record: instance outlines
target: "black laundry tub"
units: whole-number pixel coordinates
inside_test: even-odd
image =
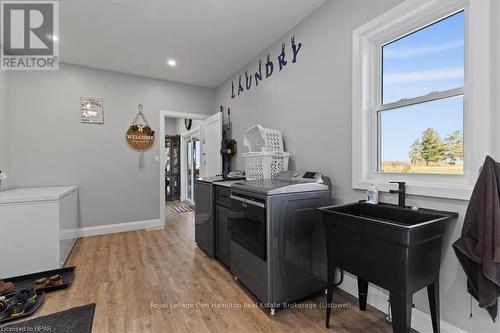
[[[344,205],[319,208],[322,213],[326,233],[328,265],[328,286],[327,303],[331,304],[333,296],[335,268],[339,268],[358,276],[358,284],[360,309],[365,310],[369,281],[389,291],[392,310],[393,331],[399,333],[410,332],[411,320],[412,294],[427,286],[434,332],[439,332],[439,275],[443,237],[452,219],[458,217],[457,213],[423,209],[414,210],[389,204],[372,205],[362,202]],[[327,306],[326,326],[329,327],[331,307]]]

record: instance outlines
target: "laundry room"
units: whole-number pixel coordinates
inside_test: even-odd
[[[500,2],[495,0],[285,0],[140,1],[130,0],[18,1],[0,1],[0,331],[34,331],[41,326],[55,332],[396,332],[492,333],[499,331],[500,261],[500,145],[495,135],[500,127],[499,107],[500,49]]]

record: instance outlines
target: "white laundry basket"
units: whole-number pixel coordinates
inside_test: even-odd
[[[287,171],[291,154],[286,152],[249,152],[242,155],[246,177],[247,180],[254,180],[271,179],[275,175],[283,171]]]
[[[251,127],[245,132],[244,137],[243,143],[249,150],[249,152],[283,152],[284,150],[283,140],[281,131],[275,129],[265,128],[260,125],[256,125]]]

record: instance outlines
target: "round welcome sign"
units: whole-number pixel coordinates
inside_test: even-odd
[[[126,139],[129,146],[133,149],[141,152],[149,149],[154,144],[155,138],[155,132],[150,126],[145,118],[143,111],[143,107],[141,103],[138,107],[138,113],[135,118],[131,125],[127,131],[126,135]],[[142,117],[142,122],[138,121]]]
[[[154,143],[155,139],[155,133],[149,126],[139,125],[131,125],[126,134],[126,139],[129,146],[135,150],[142,151],[148,150]]]

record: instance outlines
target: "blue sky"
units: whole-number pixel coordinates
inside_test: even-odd
[[[463,86],[464,42],[464,13],[460,12],[454,15],[387,45],[383,47],[383,104],[397,101],[403,98],[410,98],[424,95],[436,91],[442,91]],[[461,96],[449,99],[383,112],[379,115],[382,147],[381,156],[382,160],[399,161],[407,161],[409,148],[416,139],[420,138],[423,131],[429,127],[434,128],[444,139],[448,133],[458,130],[463,131],[463,100]]]

